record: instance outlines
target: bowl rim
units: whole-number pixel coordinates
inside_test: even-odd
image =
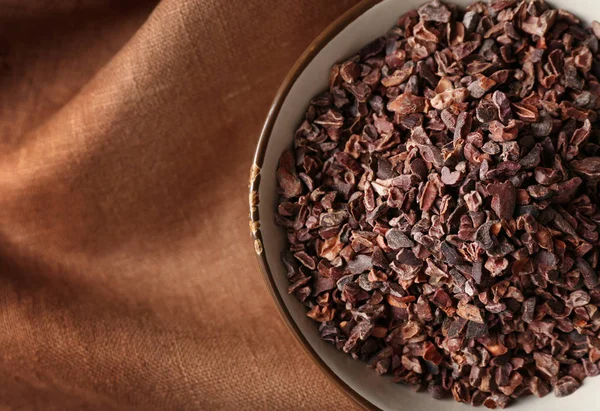
[[[260,135],[250,173],[249,186],[250,230],[259,266],[268,289],[277,306],[279,313],[296,340],[321,371],[333,382],[336,387],[365,409],[375,411],[381,410],[343,381],[320,357],[308,342],[288,310],[276,286],[273,275],[265,255],[260,227],[260,219],[257,206],[259,202],[258,192],[261,180],[260,173],[266,151],[274,125],[282,106],[295,82],[309,64],[328,43],[354,21],[370,9],[385,0],[363,0],[352,7],[330,24],[311,42],[292,67],[281,84],[270,107],[267,117]]]

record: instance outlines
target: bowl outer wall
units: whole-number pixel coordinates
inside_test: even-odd
[[[363,407],[370,410],[453,411],[464,411],[472,407],[452,401],[437,401],[425,393],[416,393],[407,387],[392,383],[390,378],[381,377],[371,370],[362,362],[353,360],[319,338],[315,323],[305,315],[306,309],[294,296],[287,293],[288,283],[280,256],[286,242],[284,232],[273,222],[277,203],[276,188],[276,170],[279,157],[284,150],[290,147],[294,133],[301,122],[310,99],[327,88],[330,67],[335,63],[355,54],[360,48],[384,33],[393,26],[399,16],[424,3],[417,0],[363,0],[335,21],[315,39],[294,65],[284,80],[274,100],[260,137],[250,175],[250,228],[259,265],[282,317],[298,341],[323,372],[341,389]],[[571,406],[574,410],[589,411],[600,410],[600,405],[596,405],[594,388],[600,389],[600,378],[587,378],[581,389],[571,396],[558,399],[551,394],[542,399],[532,398],[521,399],[509,407],[516,411],[561,411]],[[555,7],[564,8],[574,13],[587,23],[600,17],[600,3],[595,0],[549,1]],[[452,2],[462,7],[471,4],[468,0],[457,0]]]

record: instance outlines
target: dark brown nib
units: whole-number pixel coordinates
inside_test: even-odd
[[[553,391],[559,398],[573,393],[586,377],[600,375],[600,283],[598,275],[600,220],[598,185],[600,181],[600,98],[599,23],[585,29],[571,12],[553,9],[542,1],[495,0],[488,4],[479,1],[464,9],[435,0],[400,17],[394,28],[330,71],[330,89],[313,99],[295,135],[293,149],[282,153],[277,174],[279,201],[275,220],[287,233],[288,245],[283,257],[290,285],[288,290],[307,306],[307,315],[318,323],[321,337],[378,372],[433,396],[491,408],[506,408],[514,398],[530,395],[542,397]]]

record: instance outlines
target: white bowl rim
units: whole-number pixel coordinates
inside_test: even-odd
[[[261,170],[264,166],[271,167],[271,158],[266,158],[267,151],[270,146],[271,136],[290,93],[304,72],[319,55],[322,50],[343,31],[354,22],[372,9],[389,0],[362,0],[329,25],[308,47],[292,67],[283,81],[276,94],[261,132],[250,173],[249,186],[250,230],[259,265],[266,284],[284,321],[303,349],[324,374],[343,392],[364,408],[370,410],[382,410],[381,406],[375,405],[374,400],[368,398],[368,393],[361,393],[354,388],[332,369],[316,350],[303,333],[297,319],[297,315],[292,313],[284,300],[285,291],[280,291],[274,276],[268,261],[260,224],[259,208],[263,207],[263,213],[267,203],[263,202],[259,207],[259,194],[261,187]],[[583,17],[582,21],[589,24],[591,19]],[[580,15],[585,16],[583,9],[579,8]],[[595,0],[585,0],[586,5]],[[429,0],[418,0],[423,3]],[[548,0],[550,5],[555,2]],[[450,3],[454,0],[444,0]],[[275,178],[270,174],[268,178]],[[272,259],[271,266],[275,264]],[[274,247],[270,246],[270,252]],[[265,185],[261,188],[265,190]]]

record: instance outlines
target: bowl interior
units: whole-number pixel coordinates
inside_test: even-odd
[[[286,241],[282,231],[274,222],[277,197],[275,193],[277,164],[281,153],[291,145],[294,133],[301,121],[311,98],[327,88],[329,70],[332,65],[357,52],[361,47],[384,33],[393,26],[399,16],[424,2],[416,0],[383,0],[365,12],[346,27],[321,49],[299,76],[285,98],[268,137],[264,159],[260,167],[260,183],[258,187],[259,206],[258,211],[264,256],[272,274],[276,290],[291,318],[314,351],[331,370],[348,386],[375,406],[385,410],[438,411],[465,411],[469,406],[450,401],[436,401],[426,393],[416,393],[406,387],[392,383],[389,378],[382,378],[360,361],[353,360],[319,338],[316,323],[305,316],[305,307],[287,292],[288,283],[280,256]],[[586,379],[581,389],[569,397],[558,399],[551,394],[542,399],[530,398],[520,400],[510,407],[514,410],[541,411],[558,411],[570,407],[574,409],[588,410],[599,409],[595,402],[595,389],[600,389],[600,377]],[[600,19],[600,3],[595,0],[582,0],[572,1],[560,0],[550,2],[553,6],[564,8],[574,13],[588,23],[595,19]],[[454,0],[457,5],[466,6],[472,2],[464,0]]]

